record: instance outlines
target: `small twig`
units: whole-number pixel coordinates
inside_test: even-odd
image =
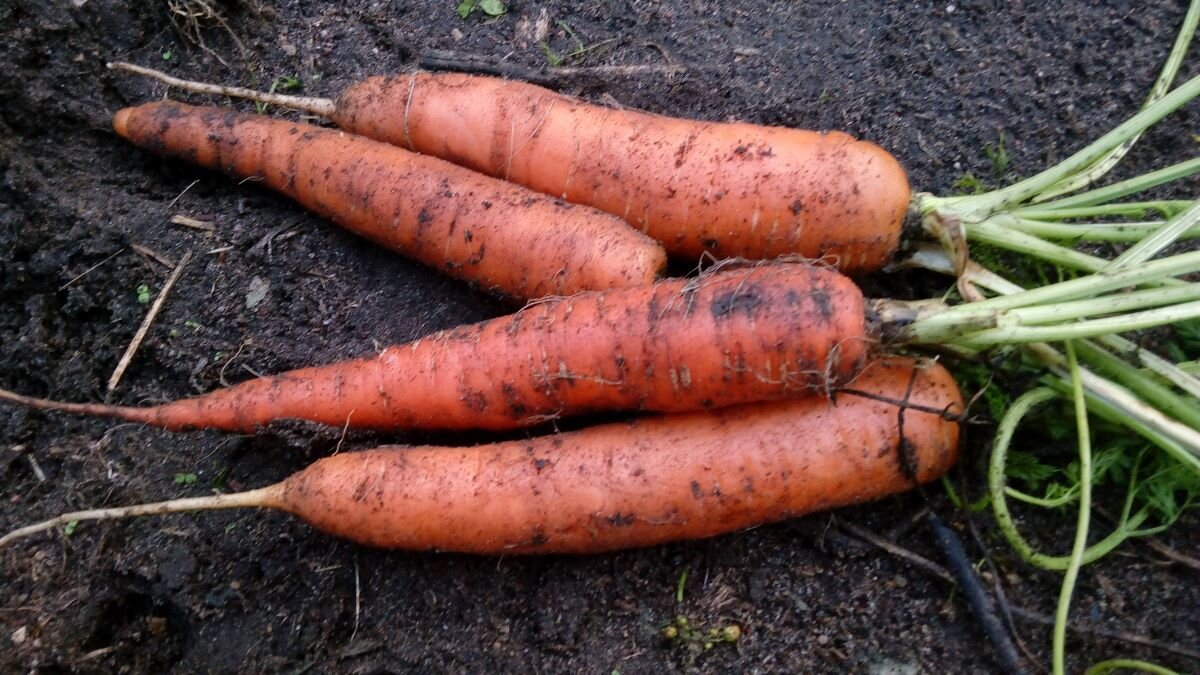
[[[563,81],[583,77],[605,78],[618,77],[635,77],[646,74],[674,76],[688,71],[687,67],[675,64],[643,64],[599,66],[561,67],[537,69],[504,62],[497,62],[489,58],[446,51],[435,50],[421,54],[417,60],[419,66],[431,70],[443,70],[490,75],[516,79],[545,86],[554,85]]]
[[[1170,561],[1200,572],[1200,559],[1176,551],[1162,542],[1156,536],[1148,535],[1137,538],[1143,543]],[[1094,510],[1103,518],[1110,523],[1116,524],[1120,521],[1102,507],[1095,507]]]
[[[993,558],[989,549],[984,542],[972,518],[966,501],[968,492],[966,486],[964,471],[960,464],[957,473],[959,479],[960,489],[959,493],[963,500],[960,508],[960,512],[976,545],[983,555],[986,563],[993,576],[992,583],[993,597],[1001,616],[1004,620],[1010,635],[1018,648],[1032,664],[1042,672],[1047,672],[1022,639],[1016,628],[1009,601],[1002,585],[1000,571]],[[987,385],[991,385],[991,377]]]
[[[35,475],[39,481],[43,483],[47,481],[47,477],[44,471],[40,466],[33,454],[27,454],[26,457]]]
[[[186,187],[167,205],[166,210],[170,210],[190,189],[200,182],[200,179],[194,180]]]
[[[112,254],[103,260],[93,265],[61,286],[57,290],[61,292],[83,277],[114,258],[126,249],[122,248]]]
[[[209,232],[213,232],[216,228],[210,223],[200,220],[181,215],[175,215],[170,218],[169,222],[186,227]]]
[[[1151,536],[1141,537],[1141,539],[1144,543],[1158,553],[1172,562],[1182,565],[1196,571],[1200,571],[1200,559],[1178,552],[1160,541],[1156,538]]]
[[[968,602],[1001,660],[1006,672],[1019,673],[1026,672],[1021,663],[1021,658],[1006,629],[993,610],[992,605],[984,588],[966,555],[960,539],[932,510],[928,515],[927,520],[939,547],[947,558],[954,575]]]
[[[172,273],[155,299],[142,323],[129,344],[107,384],[107,392],[112,392],[116,387],[154,320],[161,309],[171,289],[192,257],[190,250],[183,257]]]
[[[893,541],[900,539],[924,519],[929,510],[927,505],[923,507],[902,522],[887,531],[883,536],[886,540]]]
[[[845,520],[837,519],[837,523],[840,528],[845,530],[854,536],[935,575],[952,584],[956,583],[954,576],[945,568],[930,560],[892,542],[866,529]]]
[[[1067,630],[1078,635],[1117,640],[1128,643],[1140,645],[1200,661],[1200,651],[1195,650],[1121,631],[1112,631],[1100,628],[1094,628],[1068,623]],[[1053,626],[1055,622],[1054,618],[1020,607],[1012,606],[1011,610],[1014,616],[1029,622],[1049,626]]]
[[[354,557],[355,598],[355,606],[354,623],[352,633],[348,642],[353,642],[358,632],[361,612],[361,589],[359,563],[357,552]]]
[[[129,248],[142,255],[152,259],[165,267],[172,268],[177,266],[171,259],[156,251],[147,247],[136,244],[131,244]]]

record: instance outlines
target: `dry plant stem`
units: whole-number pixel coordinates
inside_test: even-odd
[[[1171,654],[1200,661],[1200,651],[1169,643],[1158,641],[1130,633],[1083,626],[1076,624],[1067,624],[1068,632],[1087,637],[1110,639],[1141,646]],[[906,550],[906,555],[899,555],[904,559],[915,564],[915,566],[938,578],[953,584],[957,583],[950,571],[935,562]],[[1012,616],[1026,622],[1053,627],[1054,618],[1017,606],[1009,605],[1008,609]],[[897,546],[893,544],[892,547],[878,547],[882,550],[895,555]],[[863,541],[879,546],[874,540],[864,538]],[[839,521],[839,526],[845,526],[847,521]],[[915,560],[922,560],[923,564],[917,564]]]
[[[989,640],[996,649],[1005,667],[1005,672],[1014,673],[1021,673],[1025,672],[1021,665],[1021,659],[1006,629],[993,610],[992,605],[958,537],[934,512],[928,514],[928,522],[939,547],[947,558],[952,571]]]
[[[1012,640],[1030,664],[1040,672],[1048,672],[1040,663],[1022,639],[1017,629],[1010,603],[1001,582],[1002,576],[989,548],[984,542],[971,516],[970,509],[965,501],[959,508],[961,517],[965,522],[973,540],[983,556],[987,569],[992,573],[992,584],[993,598]],[[960,485],[960,493],[964,498],[968,494],[963,468],[959,463],[957,472]]]
[[[1200,2],[1191,2],[1185,18],[1161,72],[1143,105],[1143,110],[1166,95],[1179,70],[1200,20]],[[1137,141],[1141,134],[1140,131],[1116,147],[1085,170],[1052,186],[1037,196],[1033,201],[1041,201],[1072,192],[1086,186],[1101,177],[1114,167]]]
[[[218,85],[176,78],[160,71],[124,62],[109,62],[107,68],[138,74],[190,92],[225,96],[244,99],[268,104],[294,108],[308,113],[330,118],[335,110],[335,105],[332,99],[313,97],[292,96],[263,92],[247,88]]]
[[[949,573],[946,569],[930,560],[908,550],[877,534],[844,519],[837,519],[838,526],[858,538],[863,540],[936,576],[950,583],[956,583],[955,577]]]
[[[1076,624],[1067,624],[1067,631],[1077,635],[1121,641],[1200,661],[1200,651],[1164,642],[1157,641],[1135,634],[1083,626]],[[906,550],[905,554],[899,556],[932,575],[953,584],[957,583],[950,571],[935,562]],[[1049,626],[1053,626],[1054,618],[1017,606],[1009,605],[1008,609],[1012,616],[1026,622]],[[863,538],[865,542],[870,543],[891,554],[898,555],[895,549],[901,548],[893,543],[889,548],[881,546],[873,539]],[[841,519],[838,526],[844,526],[848,523]],[[916,560],[924,561],[919,565]]]
[[[1078,635],[1115,640],[1143,646],[1184,657],[1200,661],[1200,651],[1169,643],[1154,640],[1138,635],[1117,631],[1081,626],[1077,624],[1068,624],[1067,630]],[[1024,608],[1013,606],[1011,611],[1015,617],[1027,622],[1050,626],[1055,622],[1053,618]]]
[[[116,387],[139,347],[154,320],[161,309],[171,289],[192,257],[190,250],[182,258],[155,299],[148,313],[132,339],[107,383],[107,391],[112,392]]]
[[[493,59],[448,51],[432,50],[417,56],[417,63],[421,68],[471,73],[512,78],[546,86],[559,84],[563,81],[583,77],[607,78],[618,77],[636,77],[647,74],[663,75],[669,78],[689,71],[689,67],[676,64],[633,64],[629,65],[561,66],[545,69],[533,69],[506,62],[497,62]]]
[[[262,507],[269,508],[276,502],[280,488],[275,485],[243,492],[173,500],[116,508],[86,510],[63,514],[47,520],[12,531],[0,538],[0,548],[18,539],[65,525],[73,521],[122,519],[139,516],[160,515],[208,510]]]

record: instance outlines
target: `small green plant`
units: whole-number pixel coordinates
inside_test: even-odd
[[[740,626],[736,623],[732,623],[719,627],[706,628],[698,626],[694,626],[688,617],[682,614],[677,616],[668,624],[661,629],[660,634],[665,641],[675,646],[687,649],[695,654],[709,651],[719,644],[734,644],[740,640],[742,633]]]
[[[164,61],[169,61],[173,55],[171,50],[164,50],[161,55]]]
[[[1189,361],[1200,358],[1200,319],[1192,319],[1178,322],[1172,325],[1175,339],[1168,342],[1164,345],[1164,349],[1173,360],[1180,361]]]
[[[539,46],[551,67],[558,67],[571,60],[612,42],[613,40],[607,40],[588,46],[577,33],[572,29],[570,25],[562,21],[558,21],[557,24],[575,44],[574,50],[564,53],[559,53],[547,42],[539,42]]]
[[[676,586],[676,593],[675,595],[676,603],[682,603],[684,600],[684,595],[686,584],[688,577],[688,570],[685,568],[681,574]]]
[[[977,195],[982,194],[987,190],[987,186],[971,172],[966,172],[957,178],[952,184],[952,188],[957,194],[970,195]]]
[[[1011,163],[1011,159],[1006,149],[1004,133],[1000,132],[998,137],[998,141],[995,145],[987,144],[984,147],[984,153],[991,163],[994,177],[998,179],[1002,177],[1010,167]]]
[[[69,520],[64,527],[63,534],[68,537],[72,536],[76,530],[78,526],[79,522],[78,520]]]
[[[195,484],[198,480],[197,474],[193,473],[176,473],[173,478],[174,483],[177,485],[188,485]]]
[[[222,493],[226,491],[228,486],[227,483],[229,472],[229,468],[223,468],[214,475],[210,483],[210,487],[214,493]]]
[[[145,284],[142,284],[136,287],[137,299],[140,304],[147,304],[151,298],[151,290],[149,286]]]
[[[457,12],[462,19],[466,19],[477,10],[481,11],[489,17],[497,17],[507,13],[507,7],[503,0],[462,0],[457,7]]]
[[[272,94],[282,92],[290,91],[298,89],[302,83],[298,76],[290,75],[277,77],[274,79],[269,87],[268,92]],[[265,114],[269,106],[261,102],[256,102],[255,107],[258,114]]]

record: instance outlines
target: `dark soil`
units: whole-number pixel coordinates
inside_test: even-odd
[[[686,670],[777,672],[993,672],[1001,668],[957,591],[897,558],[844,537],[839,520],[894,534],[901,546],[937,558],[927,527],[904,528],[922,503],[910,496],[705,541],[601,556],[503,559],[374,551],[323,536],[283,514],[231,512],[80,526],[71,536],[43,536],[0,552],[0,670],[53,672],[656,672]],[[330,95],[361,76],[410,69],[420,54],[443,49],[541,70],[547,59],[531,35],[541,7],[516,0],[502,19],[458,18],[454,2],[175,1],[179,7],[217,7],[225,20],[173,27],[167,2],[0,0],[0,387],[69,400],[101,400],[105,382],[146,311],[137,288],[160,289],[170,269],[134,248],[151,249],[171,262],[195,254],[120,385],[115,401],[132,404],[182,397],[263,373],[355,356],[438,329],[509,311],[500,302],[373,247],[261,189],[136,150],[109,131],[114,109],[163,96],[163,86],[105,71],[105,60],[124,59],[202,79],[268,87],[277,76],[298,75],[307,94]],[[1153,80],[1185,11],[1183,2],[986,2],[741,2],[548,2],[549,44],[560,54],[576,49],[562,22],[595,48],[573,65],[674,62],[690,67],[685,75],[562,79],[557,88],[587,98],[676,115],[850,131],[895,151],[917,187],[945,193],[964,172],[994,181],[984,149],[1003,133],[1013,176],[1039,170],[1132,113]],[[181,434],[5,407],[0,425],[0,531],[64,510],[126,504],[265,485],[341,445],[344,452],[386,441],[470,441],[429,436],[374,436],[285,425],[253,438],[207,433]],[[1200,631],[1196,572],[1163,564],[1145,544],[1133,543],[1081,574],[1073,621],[1195,647]],[[1024,567],[986,526],[984,531],[1014,604],[1052,614],[1060,577]],[[1126,172],[1191,155],[1194,106],[1139,144]],[[1196,661],[1092,635],[1070,640],[1070,671],[1112,656],[1136,656],[1194,673]],[[658,631],[678,614],[705,628],[737,623],[744,638],[709,650],[663,643]],[[1194,556],[1200,548],[1196,517],[1168,533],[1166,543]],[[1041,663],[1048,663],[1050,628],[1022,622],[1019,630]],[[1025,528],[1064,551],[1067,531],[1059,521],[1026,521]],[[168,223],[178,213],[214,224],[212,234]],[[977,483],[982,427],[965,463],[969,482]],[[962,532],[964,523],[933,489],[935,507]],[[883,287],[892,295],[927,281],[904,278]],[[248,308],[247,293],[266,284],[262,302]],[[678,581],[687,572],[684,601],[674,600]]]

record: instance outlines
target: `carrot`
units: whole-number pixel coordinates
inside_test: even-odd
[[[589,553],[707,537],[828,508],[879,498],[937,478],[956,460],[962,399],[951,376],[939,366],[918,367],[909,359],[873,363],[853,385],[860,397],[845,391],[832,400],[816,396],[786,401],[604,425],[556,435],[463,448],[430,447],[388,448],[338,454],[321,460],[280,483],[247,492],[69,514],[7,534],[0,544],[74,520],[104,519],[220,508],[263,507],[290,512],[327,533],[375,547],[496,554]]]
[[[453,73],[419,73],[370,78],[349,86],[334,99],[286,96],[180,80],[149,69],[116,62],[109,67],[137,72],[189,90],[237,96],[293,107],[327,117],[344,130],[434,156],[553,195],[619,215],[662,243],[670,254],[694,260],[707,251],[719,257],[772,258],[789,254],[831,259],[844,271],[854,273],[881,268],[896,250],[911,195],[907,176],[897,161],[880,147],[839,132],[826,133],[739,123],[719,123],[671,118],[638,111],[597,106],[526,83]]]
[[[163,156],[179,158],[240,177],[257,180],[355,232],[397,252],[500,294],[524,299],[651,283],[664,268],[666,256],[659,245],[614,217],[589,208],[568,204],[436,159],[333,130],[214,108],[198,108],[171,102],[158,102],[118,111],[112,123],[118,134]]]
[[[671,279],[649,287],[594,292],[535,304],[512,315],[438,333],[408,344],[389,348],[375,356],[258,379],[198,397],[147,408],[47,401],[0,391],[0,399],[35,407],[111,417],[173,429],[206,428],[245,432],[279,419],[303,419],[330,425],[378,428],[511,429],[559,416],[599,410],[630,409],[671,412],[774,399],[842,384],[861,368],[868,347],[863,297],[853,282],[835,271],[795,264],[763,264],[753,267],[721,270],[693,280]]]

